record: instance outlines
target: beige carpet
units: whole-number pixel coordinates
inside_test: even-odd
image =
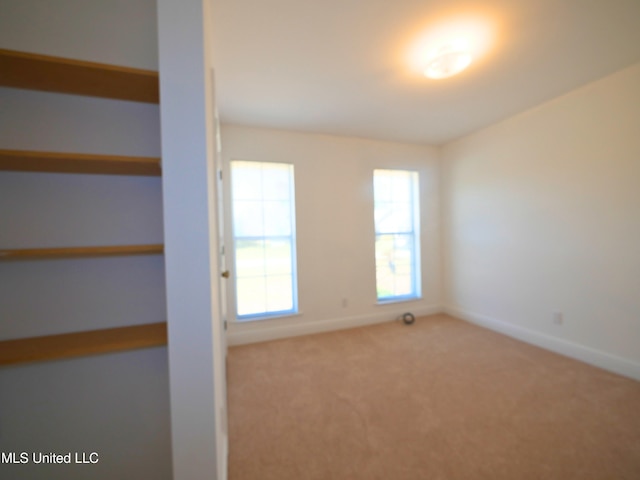
[[[446,316],[434,316],[418,320],[412,327],[395,323],[232,348],[229,352],[229,386],[230,480],[351,480],[486,479],[497,480],[640,479],[640,384]]]

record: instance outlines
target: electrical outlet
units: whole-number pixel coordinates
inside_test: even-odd
[[[562,325],[564,320],[563,315],[563,313],[559,311],[554,311],[552,315],[552,320],[553,324],[558,325]]]

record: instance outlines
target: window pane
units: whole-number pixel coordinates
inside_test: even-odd
[[[265,277],[248,277],[244,278],[237,278],[237,293],[238,316],[258,314],[267,311],[266,297],[266,284]]]
[[[253,200],[258,200],[262,198],[262,178],[260,164],[256,162],[233,161],[232,188],[234,199]]]
[[[293,309],[292,283],[292,279],[290,275],[280,275],[278,276],[269,276],[267,280],[267,308],[269,312],[285,311],[289,311]]]
[[[396,275],[395,280],[395,285],[394,296],[407,296],[412,294],[413,290],[412,281],[412,277],[409,275]]]
[[[263,178],[264,200],[288,200],[290,196],[290,186],[291,166],[289,165],[277,164],[263,164]]]
[[[412,213],[410,205],[399,203],[382,203],[375,206],[375,217],[376,233],[412,232],[413,228]]]
[[[265,234],[268,236],[289,236],[291,233],[291,218],[290,214],[291,210],[290,204],[286,201],[265,201],[263,204],[264,208],[265,230]]]
[[[233,202],[233,212],[234,230],[235,236],[242,237],[260,237],[264,235],[265,220],[263,203],[260,200],[254,201],[237,200]]]
[[[374,177],[374,191],[375,201],[376,205],[381,202],[388,202],[392,201],[392,180],[390,176],[386,175],[376,174]]]
[[[236,240],[236,274],[238,278],[247,277],[264,276],[266,269],[265,249],[264,240]]]
[[[393,262],[393,235],[381,235],[376,238],[376,246],[375,250],[376,256],[376,266],[377,292],[378,298],[389,297],[394,295],[394,273],[395,266]]]
[[[376,240],[376,271],[378,287],[378,297],[383,298],[387,297],[412,295],[415,289],[413,280],[414,276],[414,262],[413,239],[411,234],[407,235],[399,235],[379,235]]]
[[[393,202],[399,202],[409,204],[411,203],[412,193],[412,187],[413,185],[411,173],[414,172],[402,172],[393,176],[392,181],[393,186],[392,190]]]
[[[266,274],[270,276],[273,275],[290,275],[292,272],[292,266],[291,261],[292,257],[291,252],[291,245],[289,239],[280,240],[274,239],[266,240],[266,249],[264,255],[266,266]]]

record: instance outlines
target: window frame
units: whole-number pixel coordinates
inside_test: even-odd
[[[230,180],[229,185],[229,216],[231,255],[233,286],[231,290],[233,318],[239,323],[269,319],[295,315],[299,315],[298,294],[296,212],[295,183],[295,167],[293,163],[287,162],[264,161],[240,159],[231,159],[229,163]],[[234,180],[234,162],[252,163],[264,165],[286,165],[289,169],[289,194],[288,198],[290,221],[290,235],[271,235],[253,236],[249,235],[237,236],[236,234]],[[260,241],[277,240],[288,240],[290,251],[290,264],[291,286],[292,308],[284,310],[265,311],[246,314],[239,314],[238,277],[238,271],[237,242],[245,240],[256,240]],[[264,204],[264,196],[259,200]],[[265,272],[264,279],[270,277]]]
[[[377,304],[385,304],[422,299],[421,235],[420,216],[420,173],[417,169],[405,168],[394,168],[382,167],[373,169],[373,190],[374,252],[375,289]],[[378,203],[376,199],[376,176],[378,172],[399,172],[409,174],[409,179],[411,183],[410,204],[411,211],[408,216],[411,220],[411,232],[399,231],[378,233],[379,226],[376,220],[376,207]],[[379,292],[378,243],[380,236],[395,236],[402,235],[410,237],[412,258],[410,263],[411,267],[411,293],[405,294],[380,296]]]

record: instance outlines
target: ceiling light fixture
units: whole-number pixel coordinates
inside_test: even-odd
[[[461,72],[471,64],[472,60],[472,56],[470,52],[461,46],[452,43],[439,48],[432,53],[426,63],[424,70],[424,74],[429,78],[436,79],[448,78]]]
[[[488,54],[496,47],[498,27],[497,19],[480,13],[470,13],[460,16],[436,19],[423,26],[423,30],[413,39],[404,52],[404,57],[408,72],[415,80],[419,78],[442,79],[458,74],[467,68],[473,63],[473,67],[481,67],[481,63],[486,60]]]

